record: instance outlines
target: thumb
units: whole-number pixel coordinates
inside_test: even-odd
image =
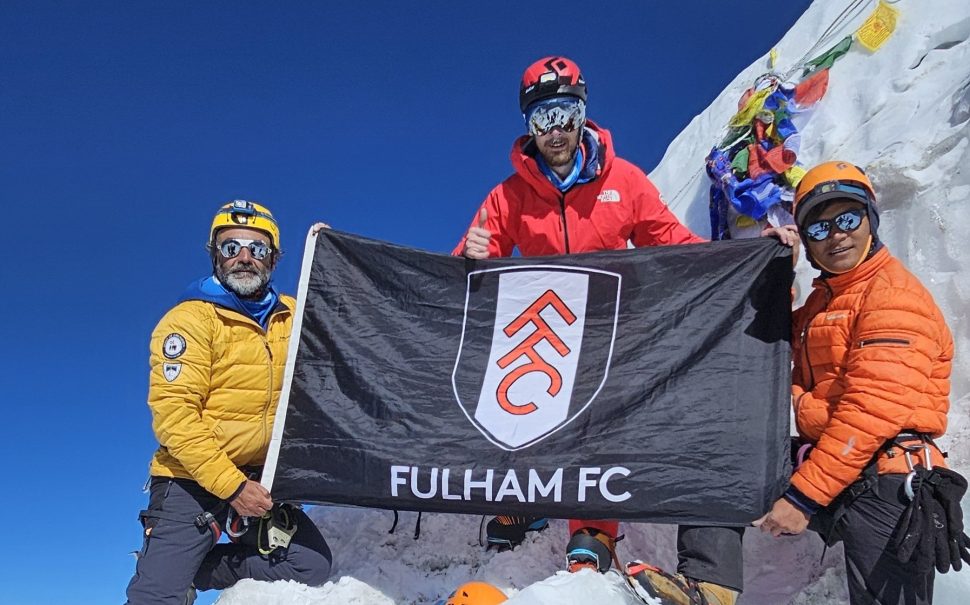
[[[483,207],[480,212],[478,223],[477,227],[484,229],[487,219],[487,210]]]

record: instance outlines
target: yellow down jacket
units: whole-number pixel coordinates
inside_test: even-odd
[[[914,431],[938,437],[946,431],[953,341],[942,314],[926,288],[885,247],[868,260],[845,274],[817,280],[805,305],[793,314],[793,398],[796,424],[801,438],[817,446],[792,477],[792,485],[817,503],[825,506],[858,478],[880,448],[903,431]],[[884,450],[877,459],[880,474],[909,472],[902,454],[889,458]],[[934,463],[944,465],[941,453],[935,451]]]
[[[281,296],[265,330],[245,314],[202,300],[189,300],[178,304],[161,319],[152,335],[150,347],[151,372],[148,402],[153,418],[153,429],[160,445],[150,465],[150,475],[192,479],[217,497],[224,499],[231,497],[247,478],[238,467],[261,465],[265,459],[280,394],[295,305],[293,297]]]

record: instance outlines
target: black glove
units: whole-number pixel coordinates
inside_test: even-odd
[[[922,500],[918,497],[921,492],[920,486],[922,479],[918,474],[912,479],[912,487],[915,495],[909,506],[904,510],[895,528],[890,540],[894,552],[901,563],[910,564],[922,540],[925,523]]]
[[[959,572],[963,561],[970,563],[970,540],[964,532],[963,518],[960,501],[967,488],[966,480],[955,472],[942,468],[929,471],[917,466],[912,482],[914,496],[910,505],[902,514],[891,538],[891,543],[899,560],[910,565],[919,572],[928,572],[934,567],[941,573],[946,573],[951,567]]]
[[[946,468],[934,468],[925,481],[925,487],[931,488],[934,500],[939,503],[946,524],[947,556],[949,564],[954,570],[959,571],[962,567],[962,562],[970,563],[970,538],[964,532],[963,512],[960,503],[967,490],[968,484],[966,479],[958,473]],[[947,573],[937,561],[937,568],[942,573]]]
[[[946,573],[949,569],[951,564],[949,544],[949,533],[944,510],[940,502],[936,499],[932,489],[924,481],[924,486],[918,497],[922,498],[925,514],[924,544],[920,545],[921,554],[925,559],[927,567],[934,565],[939,573]]]

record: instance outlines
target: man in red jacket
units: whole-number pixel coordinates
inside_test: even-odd
[[[576,63],[562,56],[542,58],[526,69],[520,86],[520,106],[529,132],[516,140],[510,156],[515,172],[492,190],[482,204],[467,233],[452,253],[474,259],[510,256],[516,247],[524,257],[623,249],[631,242],[635,247],[706,242],[679,222],[660,197],[660,193],[641,169],[614,154],[610,133],[586,118],[587,87]],[[680,526],[678,534],[679,574],[657,582],[676,604],[700,602],[701,593],[711,605],[733,604],[742,588],[741,528]],[[618,521],[571,520],[567,556],[571,569],[586,562],[604,572],[609,569],[618,528]],[[523,541],[526,532],[544,529],[548,521],[538,517],[498,516],[487,525],[489,546],[511,548]],[[797,236],[786,228],[766,231],[787,245],[794,245]]]
[[[705,241],[683,226],[664,204],[657,189],[640,169],[615,154],[609,132],[585,118],[586,85],[575,63],[563,57],[549,57],[532,64],[524,73],[519,102],[530,131],[515,142],[510,156],[515,173],[492,190],[484,202],[465,238],[453,253],[475,259],[510,255],[515,246],[523,256],[575,253],[626,248],[628,239],[636,246],[696,243]]]

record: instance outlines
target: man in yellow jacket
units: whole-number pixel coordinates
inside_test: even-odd
[[[268,209],[251,201],[235,200],[221,207],[213,220],[208,245],[214,274],[192,284],[177,304],[160,320],[151,337],[149,405],[159,446],[152,460],[149,507],[140,514],[145,538],[127,594],[129,605],[192,603],[196,590],[224,589],[244,577],[268,581],[289,579],[311,585],[321,585],[329,576],[333,556],[324,538],[302,510],[287,505],[275,506],[268,491],[258,481],[269,442],[282,383],[295,305],[294,298],[278,294],[270,281],[281,252],[278,226]],[[228,529],[234,541],[218,544],[221,533]]]

